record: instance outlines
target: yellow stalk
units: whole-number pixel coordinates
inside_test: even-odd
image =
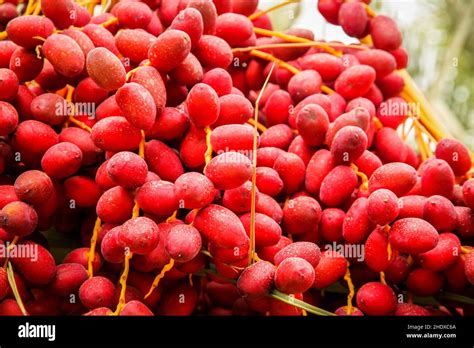
[[[265,10],[260,11],[256,12],[248,17],[252,21],[266,14],[271,12],[288,5],[293,3],[297,3],[301,1],[299,0],[288,0],[284,2],[273,6]]]
[[[78,127],[87,131],[90,132],[92,131],[92,129],[84,123],[78,120],[73,116],[70,116],[68,120],[69,120],[69,122],[74,124],[78,126]]]
[[[148,292],[144,297],[144,299],[148,298],[151,294],[156,288],[158,286],[161,279],[164,278],[165,274],[170,270],[171,270],[174,265],[174,259],[170,259],[169,263],[163,267],[163,268],[161,271],[154,280]]]
[[[256,178],[257,158],[258,136],[258,127],[257,127],[259,115],[259,107],[260,101],[265,90],[268,84],[276,64],[273,63],[270,70],[260,91],[255,103],[254,114],[254,135],[253,139],[252,162],[252,179],[251,202],[250,229],[250,240],[249,265],[255,261],[255,239],[256,197]]]
[[[251,118],[246,122],[249,123],[251,125],[256,126],[259,131],[262,132],[266,131],[267,129],[266,127],[259,122],[254,122],[256,121],[252,118]]]
[[[90,243],[90,247],[88,257],[88,272],[89,278],[93,278],[93,264],[95,257],[95,253],[98,235],[100,231],[101,227],[101,222],[100,218],[97,218],[94,227]]]
[[[212,159],[213,147],[212,149],[211,139],[212,131],[210,127],[206,127],[205,129],[206,135],[206,143],[207,147],[204,157],[205,155],[205,164],[207,165]]]
[[[347,263],[347,267],[346,272],[344,276],[344,279],[348,285],[349,293],[347,297],[347,311],[349,315],[353,313],[353,306],[352,302],[355,292],[355,288],[352,281],[349,268],[349,263]]]
[[[118,305],[117,306],[116,310],[113,315],[119,315],[121,311],[125,305],[125,300],[127,284],[127,280],[130,268],[130,260],[133,256],[133,253],[130,252],[126,252],[125,256],[124,265],[124,269],[122,274],[120,278],[121,291]]]
[[[260,28],[254,28],[254,32],[259,35],[273,37],[277,37],[287,42],[298,43],[314,43],[314,41],[308,39],[295,36],[269,30]],[[326,45],[325,49],[327,52],[339,57],[340,57],[344,54],[343,53],[334,49],[329,45]]]

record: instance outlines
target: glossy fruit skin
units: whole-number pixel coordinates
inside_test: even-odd
[[[322,181],[319,195],[321,202],[328,206],[332,206],[333,207],[341,205],[350,195],[357,185],[357,177],[353,170],[349,167],[344,165],[340,165],[333,168]],[[335,186],[339,189],[334,190]]]
[[[240,220],[233,212],[226,208],[215,204],[210,204],[198,212],[194,220],[193,226],[198,229],[200,233],[216,246],[226,248],[233,248],[242,246],[248,243],[248,238]]]
[[[84,57],[87,57],[87,54],[95,47],[91,39],[84,33],[80,30],[74,28],[70,28],[63,31],[62,34],[66,35],[72,38],[80,47],[84,55]]]
[[[405,100],[399,97],[393,97],[385,100],[378,106],[377,111],[377,116],[384,126],[395,129],[406,120],[409,111],[411,111],[410,107],[405,101]]]
[[[15,130],[18,125],[19,119],[18,113],[14,107],[10,104],[6,102],[0,101],[0,126],[1,132],[0,130],[0,135],[5,136],[11,133]]]
[[[296,257],[291,257],[282,261],[278,266],[275,275],[275,285],[278,290],[291,294],[304,292],[310,288],[314,281],[314,269],[312,265],[304,259]]]
[[[322,289],[328,286],[333,284],[343,277],[346,271],[348,264],[346,259],[340,254],[335,251],[328,250],[323,253],[321,258],[318,264],[315,268],[315,281],[313,287],[317,289]]]
[[[66,100],[57,94],[49,93],[44,94],[40,95],[33,99],[30,106],[31,111],[35,119],[50,125],[55,126],[63,124],[67,119],[68,113],[65,109],[66,104]]]
[[[309,96],[319,92],[321,88],[322,84],[322,80],[320,75],[317,71],[313,70],[305,70],[295,75],[289,80],[288,87],[288,91],[295,102],[298,102]]]
[[[338,208],[327,208],[322,211],[321,218],[319,225],[319,231],[321,235],[326,241],[333,242],[339,242],[342,238],[342,229],[343,223],[345,216],[345,212]]]
[[[17,94],[19,86],[19,82],[18,78],[14,72],[8,69],[0,68],[0,100],[10,102],[12,102]]]
[[[419,195],[407,195],[399,199],[399,205],[400,209],[399,214],[399,218],[414,217],[422,219],[423,215],[424,206],[427,199],[426,197]]]
[[[201,248],[202,244],[202,240],[198,230],[192,226],[186,225],[175,225],[170,231],[167,237],[165,248],[170,257],[179,262],[187,262],[193,259],[199,252]]]
[[[198,299],[198,295],[195,289],[187,283],[180,282],[174,287],[166,290],[163,294],[158,307],[157,312],[158,315],[183,316],[188,316],[192,314],[195,308]]]
[[[429,316],[430,312],[424,308],[418,305],[411,303],[398,303],[396,309],[394,313],[395,316]]]
[[[29,15],[31,16],[23,16],[15,18],[8,23],[6,30],[8,34],[8,38],[16,44],[25,48],[30,49],[42,44],[42,41],[33,37],[38,36],[46,38],[52,34],[54,29],[54,25],[52,21],[45,17]]]
[[[84,247],[82,248],[78,248],[73,250],[66,255],[63,260],[63,263],[72,263],[79,264],[86,268],[88,267],[88,262],[89,248]],[[96,272],[100,269],[101,265],[101,258],[98,252],[96,251],[93,263],[92,264],[94,272]]]
[[[244,42],[249,39],[252,35],[253,31],[253,25],[251,21],[246,17],[242,15],[233,13],[226,13],[217,17],[216,24],[216,36],[217,36],[225,40],[229,45],[234,46],[238,45]]]
[[[69,204],[73,202],[76,206],[83,207],[90,207],[95,206],[102,192],[96,184],[94,180],[88,177],[84,176],[77,175],[69,178],[65,180],[64,185],[64,190],[66,198],[69,200]]]
[[[146,29],[152,18],[153,14],[149,6],[145,3],[123,3],[117,10],[116,14],[120,24],[127,27],[132,29],[137,28]]]
[[[40,287],[49,284],[53,279],[56,273],[56,264],[50,252],[39,244],[29,241],[25,241],[20,243],[28,248],[37,249],[34,253],[30,251],[29,257],[17,258],[12,258],[11,261],[14,267],[28,283],[35,287]]]
[[[152,128],[156,118],[156,106],[152,95],[146,88],[135,82],[130,82],[119,88],[115,96],[116,101],[126,119],[135,127],[146,131]]]
[[[273,285],[275,272],[275,267],[270,262],[264,261],[259,261],[248,267],[244,270],[238,279],[237,283],[237,287],[239,291],[243,296],[251,298],[256,298],[267,294]]]
[[[391,259],[388,254],[388,238],[385,232],[378,226],[376,229],[371,232],[367,239],[365,243],[365,262],[369,268],[377,272],[380,272],[384,271],[389,267]]]
[[[155,37],[149,33],[136,29],[126,29],[117,34],[115,41],[118,50],[125,56],[135,63],[139,63],[144,60],[148,58],[148,51],[150,47],[155,40]]]
[[[302,196],[289,200],[283,209],[283,227],[285,231],[290,234],[301,234],[316,228],[321,218],[321,207],[316,199]]]
[[[82,265],[75,263],[64,263],[57,266],[56,271],[55,277],[50,285],[54,292],[55,293],[61,296],[68,296],[75,293],[79,288],[82,284],[82,283],[88,279],[87,271]]]
[[[376,76],[375,70],[371,67],[367,65],[358,65],[349,68],[345,70],[340,74],[335,83],[335,89],[337,93],[338,93],[346,99],[353,99],[358,97],[362,97],[369,89],[375,80]]]
[[[452,169],[446,161],[438,159],[432,159],[423,166],[423,172],[421,176],[421,190],[424,196],[440,195],[449,199],[452,197],[454,188],[454,182],[455,178]]]
[[[238,187],[233,189],[225,190],[222,199],[222,204],[227,208],[238,214],[245,213],[251,210],[252,192],[252,185],[251,181],[247,181],[242,185]],[[255,194],[255,201],[257,204],[259,197],[259,193],[257,188]]]
[[[283,212],[280,206],[276,200],[269,196],[263,193],[259,193],[259,199],[256,205],[256,212],[264,214],[270,217],[278,223],[282,221],[283,216]]]
[[[457,219],[456,212],[453,204],[446,197],[435,195],[428,198],[424,204],[423,213],[423,218],[430,223],[440,232],[447,231],[451,231],[455,228]]]
[[[415,186],[417,179],[417,174],[414,168],[404,163],[397,162],[386,164],[376,169],[369,179],[368,188],[369,186],[369,192],[373,192],[381,188],[389,189],[391,191],[399,197],[403,196],[411,190]]]
[[[210,68],[227,68],[232,62],[233,55],[230,47],[227,42],[222,39],[215,36],[209,35],[203,35],[198,43],[197,47],[194,51],[196,56],[203,65]]]
[[[381,79],[394,71],[396,67],[396,62],[394,57],[389,53],[383,50],[377,49],[373,49],[369,50],[365,50],[360,52],[356,52],[355,55],[361,64],[370,66],[375,69],[376,73],[377,79]]]
[[[425,221],[418,218],[405,218],[396,221],[392,226],[390,233],[390,243],[393,247],[401,252],[413,254],[418,254],[426,252],[432,249],[437,245],[439,238],[438,232],[436,230],[432,225]]]
[[[354,3],[345,3],[341,5],[338,15],[338,22],[346,33],[350,36],[356,37],[360,38],[364,36],[368,23],[368,17],[364,8],[361,3],[356,2]]]
[[[109,308],[113,306],[115,288],[111,281],[104,277],[99,276],[95,276],[85,281],[81,286],[79,290],[79,296],[83,305],[90,309],[95,309],[101,307],[105,307]]]
[[[204,173],[213,183],[216,188],[221,189],[230,189],[238,187],[250,179],[251,173],[251,161],[245,156],[239,153],[231,151],[217,156],[212,159],[205,168]]]
[[[375,171],[377,169],[382,166],[382,162],[379,157],[370,151],[366,150],[354,163],[358,168],[359,171],[362,172],[367,175],[369,179]]]
[[[298,257],[304,259],[310,263],[314,267],[316,267],[320,261],[322,257],[321,252],[319,248],[316,244],[309,242],[296,242],[288,245],[284,247],[274,255],[274,261],[277,266],[284,260],[291,257]]]
[[[322,149],[315,152],[315,153],[311,158],[307,166],[305,180],[305,187],[307,191],[314,194],[318,194],[324,179],[334,167],[334,161],[329,150]]]
[[[33,53],[25,48],[21,47],[17,47],[13,53],[10,59],[9,69],[13,71],[17,75],[19,82],[24,82],[32,80],[36,78],[41,72],[44,64],[44,60],[37,57],[35,53]]]
[[[91,50],[88,54],[86,60],[86,66],[89,76],[102,88],[109,90],[115,90],[123,86],[126,81],[126,74],[125,69],[119,59],[114,54],[104,47],[98,47]]]
[[[148,165],[149,169],[158,175],[163,180],[174,182],[178,177],[184,173],[183,165],[175,152],[163,142],[156,140],[151,140],[145,144],[145,159]]]
[[[159,72],[154,68],[150,66],[141,66],[132,76],[131,81],[139,84],[146,88],[153,98],[154,103],[156,107],[156,112],[157,118],[165,107],[167,99],[166,90],[164,82]]]
[[[39,164],[39,160],[46,151],[52,146],[58,143],[58,136],[54,130],[50,126],[35,120],[27,120],[19,123],[13,138],[13,147],[22,154],[22,160],[31,165]]]
[[[150,48],[148,53],[148,57],[152,66],[161,71],[167,72],[178,66],[186,57],[189,53],[191,48],[191,40],[188,34],[180,30],[171,29],[160,35]]]
[[[397,134],[396,130],[388,127],[384,127],[376,133],[374,140],[378,155],[383,162],[389,164],[390,162],[393,163],[402,162],[406,161],[408,154],[407,149],[401,138]]]
[[[277,158],[272,168],[278,173],[284,184],[284,191],[287,193],[294,193],[298,191],[303,184],[304,181],[305,165],[302,159],[298,156],[294,154],[290,153],[284,153]]]
[[[255,218],[255,242],[257,248],[263,247],[267,247],[275,245],[280,241],[282,235],[282,231],[280,226],[271,218],[265,215],[260,213],[256,213]],[[250,213],[247,213],[239,217],[245,229],[248,236],[250,236]]]
[[[331,145],[331,152],[336,164],[349,164],[359,158],[363,153],[366,150],[368,141],[366,134],[363,130],[358,127],[352,126],[346,126],[339,130],[335,135]]]
[[[196,172],[190,172],[182,175],[175,181],[175,191],[177,196],[184,208],[191,209],[199,209],[209,204],[214,200],[215,192],[214,184],[205,176]]]
[[[52,196],[54,188],[51,180],[48,175],[43,172],[36,170],[32,170],[24,172],[16,178],[14,186],[16,195],[23,201],[35,205],[42,204]]]
[[[446,139],[441,140],[437,145],[435,153],[436,158],[444,160],[448,163],[453,170],[454,174],[457,176],[463,175],[468,172],[471,166],[471,160],[468,149],[465,145],[458,141],[454,139]]]
[[[78,44],[71,37],[61,34],[54,34],[47,38],[43,45],[42,50],[44,55],[61,75],[68,77],[74,77],[78,75],[83,71],[85,64],[85,58],[83,52]],[[68,59],[64,58],[68,57]]]
[[[0,185],[0,209],[2,209],[7,204],[12,202],[19,201],[19,199],[16,195],[13,185]]]
[[[358,308],[368,315],[388,315],[394,311],[396,307],[396,298],[394,292],[389,286],[376,282],[371,282],[363,285],[357,293],[356,298]]]
[[[50,177],[55,178],[64,178],[74,174],[79,170],[82,164],[83,155],[81,150],[77,145],[67,142],[63,142],[48,148],[41,161],[41,165],[46,174]]]
[[[133,196],[122,187],[120,186],[116,186],[104,192],[97,202],[96,212],[98,216],[104,222],[120,224],[128,220],[132,215],[132,211],[134,204]]]
[[[365,197],[358,197],[352,204],[346,214],[343,224],[342,229],[342,233],[343,237],[347,242],[352,243],[359,243],[363,241],[368,235],[373,227],[371,222],[369,218],[367,206],[368,206],[368,199]]]
[[[150,219],[146,217],[136,217],[138,218],[133,218],[124,223],[118,235],[120,242],[129,247],[131,252],[143,255],[150,252],[158,245],[159,239],[159,234],[157,225]]]
[[[251,151],[253,147],[253,141],[255,132],[253,128],[247,125],[231,124],[233,125],[225,125],[214,128],[211,134],[211,144],[214,152],[218,153],[218,154],[229,151]],[[259,137],[257,133],[257,145]]]
[[[104,236],[101,243],[101,253],[103,257],[107,262],[112,263],[123,263],[125,256],[125,246],[119,238],[119,235],[121,230],[121,226],[117,226],[108,231]],[[136,256],[139,257],[139,255]]]
[[[407,282],[407,288],[417,296],[431,296],[439,292],[443,285],[444,281],[443,277],[438,273],[427,269],[419,268],[414,270],[408,275]]]
[[[117,184],[126,188],[135,188],[141,186],[146,182],[148,171],[148,167],[144,159],[134,153],[125,151],[114,154],[109,160],[106,167],[107,173],[112,180]]]
[[[178,13],[178,14],[174,19],[170,26],[171,29],[180,30],[187,33],[189,35],[193,49],[197,45],[200,39],[203,34],[203,20],[202,16],[200,12],[194,8],[186,8]]]
[[[385,225],[391,222],[396,219],[399,213],[399,205],[398,198],[392,191],[385,189],[380,189],[375,191],[369,196],[367,209],[368,211],[368,215],[371,220],[379,225]]]
[[[402,35],[395,21],[389,17],[381,15],[378,15],[370,21],[370,33],[372,36],[375,47],[388,51],[396,50],[401,45],[402,39]]]
[[[214,123],[219,116],[220,107],[219,98],[213,88],[208,85],[201,83],[199,83],[192,88],[187,96],[186,103],[189,115],[194,124],[199,127],[205,127]]]
[[[86,166],[96,163],[102,154],[102,150],[95,145],[91,138],[90,134],[86,131],[79,128],[74,127],[70,127],[62,130],[59,136],[59,142],[68,142],[78,146],[82,153],[82,164]]]
[[[103,150],[116,152],[123,151],[131,151],[137,149],[141,139],[140,130],[128,122],[124,117],[118,116],[111,116],[113,117],[108,117],[96,123],[92,128],[91,136],[92,140],[96,146]]]
[[[464,202],[466,203],[466,205],[472,209],[474,209],[474,179],[468,179],[463,185],[462,189]]]
[[[4,229],[8,233],[12,235],[22,236],[22,237],[30,234],[36,229],[38,222],[38,217],[36,211],[30,206],[22,202],[18,201],[13,201],[3,206],[0,212],[0,228]]]
[[[284,124],[280,124],[268,128],[265,132],[262,133],[260,140],[260,147],[275,147],[280,148],[284,150],[287,150],[294,136],[294,135],[290,127]]]
[[[297,116],[296,121],[296,126],[300,134],[308,145],[313,146],[318,146],[324,143],[326,135],[326,133],[329,128],[329,120],[328,116],[326,112],[323,108],[318,105],[314,104],[309,104],[301,109]]]
[[[435,271],[442,271],[447,269],[454,264],[457,260],[460,254],[460,250],[461,244],[459,238],[455,235],[451,233],[447,232],[448,233],[441,233],[439,236],[439,240],[437,246],[429,251],[419,255],[420,262],[423,268],[429,269]]]
[[[233,83],[232,78],[229,73],[225,70],[221,68],[214,68],[204,73],[202,80],[202,82],[209,85],[215,90],[219,97],[226,95],[233,93],[232,92]]]
[[[364,132],[368,131],[371,117],[369,111],[364,107],[358,107],[360,106],[354,108],[349,111],[338,116],[330,126],[326,135],[325,142],[328,146],[332,144],[334,138],[337,132],[346,126],[355,126],[361,128]]]
[[[256,167],[256,185],[259,191],[271,196],[275,196],[281,192],[283,188],[284,184],[277,172],[274,169],[266,167]]]

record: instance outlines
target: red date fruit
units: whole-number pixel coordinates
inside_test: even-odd
[[[388,315],[395,311],[397,303],[395,294],[391,288],[384,284],[376,282],[371,282],[363,285],[357,293],[356,298],[358,308],[368,315]]]
[[[240,293],[246,297],[252,298],[256,298],[262,296],[266,294],[270,291],[273,286],[275,271],[275,267],[270,262],[264,261],[258,261],[244,270],[240,276],[237,282],[237,287]]]
[[[401,252],[413,254],[418,254],[426,252],[436,247],[439,237],[438,233],[432,225],[425,221],[418,218],[405,218],[396,221],[392,226],[390,233],[390,244],[397,250]]]

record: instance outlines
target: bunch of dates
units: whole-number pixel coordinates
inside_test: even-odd
[[[400,130],[410,121],[419,126],[420,122],[411,112],[412,102],[402,98],[407,83],[399,73],[409,61],[399,28],[391,18],[369,12],[367,1],[320,0],[317,9],[332,24],[340,25],[347,34],[365,43],[354,45],[317,41],[309,30],[294,27],[283,33],[274,32],[268,15],[258,9],[258,0],[173,0],[113,1],[106,5],[70,0],[40,0],[23,3],[7,0],[0,5],[0,163],[0,241],[3,251],[0,261],[0,315],[306,315],[306,308],[316,308],[329,315],[443,315],[472,313],[472,305],[441,299],[446,292],[468,299],[474,294],[474,254],[471,247],[474,235],[474,184],[471,153],[463,143],[451,138],[436,139],[428,157],[413,149]],[[76,247],[60,259],[50,251],[45,232],[59,240],[75,241]],[[441,306],[416,304],[419,297],[437,298]]]

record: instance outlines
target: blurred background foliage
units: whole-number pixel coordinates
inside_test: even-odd
[[[371,6],[377,13],[388,15],[396,20],[403,32],[404,46],[408,51],[410,57],[408,70],[435,109],[438,120],[445,125],[453,137],[460,139],[474,150],[474,0],[372,0]],[[317,11],[317,0],[302,0],[301,2],[290,5],[272,13],[271,18],[276,30],[284,30],[292,26],[312,29],[317,39],[337,40],[349,43],[357,41],[346,36],[340,28],[327,23]],[[273,0],[260,0],[261,8],[267,8],[281,1]]]

